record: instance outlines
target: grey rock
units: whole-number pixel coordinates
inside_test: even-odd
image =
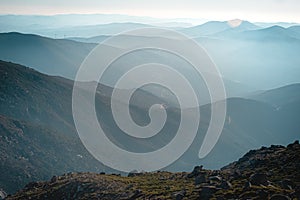
[[[50,181],[50,183],[53,183],[57,181],[57,176],[53,176]]]
[[[195,166],[193,170],[190,174],[187,175],[188,178],[192,178],[195,177],[200,174],[203,169],[203,168],[202,164],[201,166]]]
[[[204,174],[199,174],[201,175],[196,176],[195,181],[195,185],[200,185],[198,184],[206,183],[207,182],[207,178],[206,177]]]
[[[232,188],[232,184],[228,181],[222,181],[222,183],[218,186],[223,189],[228,189]]]
[[[292,190],[294,186],[294,183],[291,181],[287,179],[286,180],[282,180],[281,183],[282,188],[285,189]]]
[[[184,190],[180,190],[182,191],[176,192],[173,194],[174,199],[178,200],[182,200],[186,194],[186,191]]]
[[[208,178],[210,179],[209,180],[213,181],[217,181],[218,182],[222,181],[222,177],[218,176],[212,176]]]
[[[251,182],[246,182],[243,189],[246,190],[250,189],[252,185]]]
[[[133,194],[132,196],[131,194],[131,197],[128,198],[132,200],[135,199],[136,199],[142,196],[143,195],[141,190],[136,190]]]
[[[5,199],[7,197],[7,193],[2,189],[0,189],[0,200]]]

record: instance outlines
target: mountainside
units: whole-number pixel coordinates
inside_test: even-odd
[[[298,25],[294,26],[293,26],[286,28],[290,31],[290,35],[298,39],[300,39],[300,26]]]
[[[71,103],[72,81],[56,77],[49,77],[29,68],[11,63],[0,61],[0,113],[1,117],[0,121],[1,151],[0,157],[1,161],[0,187],[10,193],[15,191],[20,188],[29,181],[49,178],[50,174],[64,173],[70,171],[98,171],[107,169],[103,165],[92,157],[83,146],[76,133],[73,121],[71,109]]]
[[[201,37],[194,39],[197,41],[202,45],[203,45],[218,67],[222,75],[227,79],[236,81],[242,84],[250,86],[259,90],[265,90],[270,88],[274,88],[299,82],[299,78],[300,72],[298,67],[299,65],[299,58],[295,52],[300,52],[300,41],[292,31],[279,27],[271,27],[269,28],[239,32],[229,31],[225,31],[209,37]]]
[[[78,139],[73,136],[68,136],[61,132],[59,132],[48,127],[35,124],[10,118],[0,115],[0,188],[2,188],[8,193],[12,193],[24,186],[27,183],[31,181],[44,180],[48,179],[55,174],[59,174],[71,171],[92,171],[97,172],[105,170],[106,168],[93,158],[86,150]]]
[[[8,171],[0,175],[4,177],[7,173],[13,181],[9,183],[1,183],[0,187],[10,192],[22,187],[27,181],[41,179],[70,171],[95,171],[104,170],[112,172],[112,169],[105,168],[86,151],[80,141],[74,126],[71,103],[73,82],[63,78],[44,75],[32,69],[16,64],[0,61],[0,113],[3,117],[3,128],[0,134],[4,139],[9,133],[15,142],[11,144],[11,139],[0,140],[3,142],[0,158],[4,159],[1,166]],[[185,154],[174,163],[165,169],[170,171],[184,171],[200,163],[209,169],[216,169],[237,159],[250,149],[257,148],[262,145],[279,144],[287,144],[291,141],[299,138],[300,126],[300,119],[298,110],[300,101],[291,102],[287,101],[284,109],[279,110],[267,103],[241,98],[229,98],[227,102],[228,107],[225,125],[220,139],[211,153],[205,158],[200,160],[197,155],[210,121],[210,104],[200,107],[201,115],[200,127],[194,142]],[[165,125],[161,132],[149,140],[130,137],[121,130],[114,121],[110,107],[110,97],[112,88],[99,84],[96,95],[96,110],[98,117],[105,129],[108,137],[119,147],[135,152],[147,152],[160,148],[168,143],[176,133],[181,118],[177,108],[170,102],[142,90],[135,93],[131,102],[131,113],[133,120],[140,124],[149,124],[148,110],[151,105],[158,103],[166,106],[168,117]],[[23,157],[27,159],[26,165],[31,166],[35,162],[41,162],[41,167],[36,168],[38,175],[32,174],[26,179],[20,179],[16,185],[16,174],[23,174],[24,170],[20,168],[11,169],[11,165],[19,166],[23,165]],[[22,131],[26,133],[37,133],[49,135],[48,142],[54,149],[42,148],[45,142],[40,138],[30,141],[26,139],[27,134],[19,136],[14,133]],[[42,149],[37,158],[32,158],[30,147],[34,145]],[[53,158],[49,162],[41,161],[44,154],[48,155],[53,154]],[[15,127],[14,121],[25,125],[26,129]],[[53,171],[45,176],[45,170],[53,167]],[[52,161],[55,157],[60,158],[65,155],[65,161],[59,159]],[[61,162],[67,163],[64,168],[60,167]],[[8,128],[6,124],[11,124],[12,130]],[[27,149],[21,154],[20,149]],[[15,153],[19,158],[12,158]],[[72,162],[79,162],[72,167]],[[120,101],[121,105],[128,106]],[[11,152],[9,157],[6,152]]]
[[[17,64],[0,61],[0,109],[1,121],[0,119],[1,152],[0,157],[1,161],[0,188],[2,188],[7,192],[11,193],[22,187],[29,181],[48,178],[53,175],[64,173],[71,171],[114,171],[104,166],[89,154],[82,144],[77,134],[74,124],[72,114],[72,92],[73,82],[63,78],[50,76],[42,74],[34,70]],[[99,117],[108,128],[108,134],[115,143],[124,148],[130,148],[134,147],[135,151],[152,149],[165,143],[171,135],[160,138],[156,138],[153,142],[156,146],[152,146],[142,141],[135,141],[135,143],[128,143],[129,139],[118,134],[123,134],[112,121],[111,117],[109,97],[113,89],[103,85],[99,85],[96,97],[97,113],[106,114]],[[145,108],[141,105],[145,105],[148,103],[132,99],[132,106],[136,105],[132,112],[133,116],[144,123],[149,118],[145,114]],[[142,91],[136,96],[141,96],[149,102],[155,101],[158,98]],[[172,122],[168,122],[169,126],[173,128]],[[12,169],[11,166],[17,166]]]
[[[297,91],[300,91],[300,84],[291,84],[293,85],[289,85],[279,88],[277,88],[270,90],[262,92],[261,93],[250,96],[250,98],[252,98],[256,100],[268,103],[277,107],[279,107],[283,106],[287,103],[295,103],[300,100],[300,93]]]
[[[254,30],[247,31],[242,34],[240,32],[239,36],[235,35],[236,36],[245,39],[255,40],[262,41],[272,41],[277,40],[278,42],[281,41],[293,42],[297,40],[294,39],[298,39],[297,35],[298,34],[289,28],[287,29],[280,26],[273,26],[264,29]],[[299,32],[298,35],[299,37]]]
[[[3,60],[18,63],[35,68],[37,70],[47,74],[63,76],[69,78],[74,78],[76,74],[77,70],[81,64],[83,60],[88,54],[95,46],[95,44],[90,44],[77,42],[69,40],[57,39],[52,39],[36,35],[16,33],[12,32],[13,33],[0,33],[0,59]]]
[[[204,199],[264,199],[279,200],[300,199],[300,148],[299,141],[287,146],[273,145],[269,148],[263,147],[257,150],[251,150],[237,161],[224,167],[220,170],[206,170],[199,166],[195,167],[191,173],[184,172],[176,173],[161,171],[150,173],[129,173],[128,177],[124,177],[117,175],[110,175],[90,173],[71,173],[60,176],[54,176],[50,181],[44,182],[33,182],[28,184],[25,188],[14,195],[7,198],[8,200],[29,199],[102,199]]]

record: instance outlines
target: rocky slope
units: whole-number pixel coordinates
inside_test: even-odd
[[[224,167],[220,170],[206,170],[201,166],[196,166],[191,173],[185,172],[173,173],[161,171],[150,173],[129,173],[127,178],[116,174],[109,175],[92,173],[70,173],[59,176],[54,176],[50,181],[44,182],[31,182],[22,190],[12,196],[8,196],[6,200],[33,199],[220,199],[269,199],[273,200],[280,199],[300,199],[300,146],[298,141],[285,147],[278,145],[274,145],[250,151],[237,161],[230,164]]]

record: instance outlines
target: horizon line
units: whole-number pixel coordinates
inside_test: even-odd
[[[256,20],[242,19],[238,17],[225,19],[219,20],[221,19],[215,19],[191,17],[161,17],[155,16],[157,17],[152,16],[142,15],[133,15],[122,13],[97,13],[99,12],[91,13],[75,13],[69,12],[71,13],[61,13],[45,14],[35,13],[31,14],[25,13],[21,14],[13,13],[0,13],[0,16],[10,16],[8,15],[15,16],[41,16],[50,17],[54,16],[73,15],[115,15],[131,17],[140,18],[145,18],[159,20],[169,20],[170,23],[172,19],[173,20],[200,20],[204,22],[201,24],[211,21],[217,21],[224,22],[233,20],[237,20],[246,21],[254,23],[279,23],[296,24],[300,24],[300,22],[292,21],[288,21],[282,20],[278,21],[268,21],[260,20],[258,21]],[[180,22],[183,23],[188,23],[190,22]],[[173,21],[171,22],[175,22],[177,21]],[[193,24],[191,21],[190,23]],[[132,21],[127,21],[130,22]],[[110,22],[113,23],[115,22]]]

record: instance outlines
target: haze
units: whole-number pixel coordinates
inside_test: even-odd
[[[112,0],[108,1],[100,0],[79,0],[75,3],[67,0],[28,0],[24,1],[16,0],[2,0],[0,4],[0,14],[34,14],[41,15],[68,14],[72,13],[81,14],[102,13],[103,14],[121,14],[139,16],[147,16],[157,18],[193,18],[211,20],[225,20],[237,18],[251,21],[264,22],[300,22],[300,2],[297,0],[263,0],[265,1],[255,0],[248,1],[242,0],[229,0],[225,1],[215,0],[208,1],[200,0],[187,0],[183,1],[177,0],[166,0],[162,1],[156,0],[149,1],[131,0],[126,1],[118,0]]]

